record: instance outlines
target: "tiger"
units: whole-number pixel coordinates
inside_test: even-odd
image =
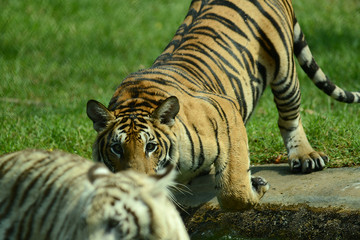
[[[257,204],[270,186],[265,179],[251,176],[247,134],[245,127],[266,87],[270,85],[278,113],[278,126],[287,151],[289,167],[292,172],[310,173],[324,169],[329,159],[325,153],[313,150],[305,134],[300,115],[300,95],[299,82],[296,71],[295,56],[302,69],[318,88],[336,100],[347,103],[360,103],[360,92],[352,92],[341,89],[326,76],[314,59],[294,12],[291,0],[193,0],[185,18],[170,42],[156,59],[151,67],[129,74],[117,88],[107,107],[95,100],[88,100],[86,111],[97,133],[93,148],[93,160],[102,162],[113,172],[131,168],[147,174],[155,173],[169,164],[174,164],[179,173],[175,181],[186,184],[199,175],[208,173],[213,168],[215,172],[215,188],[218,201],[221,207],[226,210],[240,210],[250,208]]]
[[[149,176],[132,170],[128,170],[113,174],[104,164],[96,163],[76,155],[57,150],[51,151],[30,149],[20,151],[0,156],[0,239],[17,239],[36,240],[61,239],[65,240],[86,239],[92,240],[141,239],[153,240],[157,239],[178,240],[189,239],[188,235],[179,213],[170,199],[169,187],[175,187],[174,182],[176,171],[169,167],[157,175]]]

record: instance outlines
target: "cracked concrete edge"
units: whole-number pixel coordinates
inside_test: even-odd
[[[352,210],[340,208],[323,208],[311,207],[305,204],[286,205],[268,204],[261,204],[250,210],[239,212],[224,212],[215,204],[207,203],[199,207],[186,209],[186,212],[182,212],[183,219],[190,235],[192,240],[203,239],[206,232],[206,238],[215,239],[224,236],[239,236],[255,238],[278,239],[290,239],[294,240],[301,239],[360,239],[360,210]]]
[[[327,169],[307,175],[291,174],[285,164],[254,167],[252,171],[255,176],[264,176],[270,183],[270,190],[254,209],[242,212],[224,212],[219,207],[213,187],[213,179],[211,175],[201,177],[187,186],[193,194],[188,196],[181,194],[177,196],[179,201],[185,209],[182,215],[192,239],[202,239],[205,232],[207,238],[216,239],[220,236],[238,235],[248,237],[283,239],[360,239],[360,189],[359,185],[360,179],[360,168]]]

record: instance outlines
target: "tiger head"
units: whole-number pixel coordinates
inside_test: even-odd
[[[126,240],[145,239],[184,240],[189,239],[188,235],[179,213],[173,204],[170,192],[170,188],[176,188],[174,181],[176,176],[176,172],[171,164],[156,175],[149,176],[130,170],[124,171],[114,174],[101,164],[97,164],[88,170],[87,177],[92,186],[92,193],[90,198],[86,198],[87,203],[81,216],[85,227],[81,229],[87,232],[89,240],[111,240],[122,239]]]
[[[170,163],[176,164],[178,156],[176,149],[175,135],[173,130],[176,116],[179,111],[179,102],[176,97],[172,96],[162,101],[154,102],[148,102],[140,98],[130,98],[122,103],[108,109],[102,104],[94,100],[87,101],[87,115],[93,122],[94,129],[99,133],[93,146],[93,160],[103,162],[111,171],[115,172],[131,168],[143,173],[152,174],[163,168]]]

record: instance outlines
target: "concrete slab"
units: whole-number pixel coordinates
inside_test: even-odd
[[[305,204],[311,207],[332,207],[348,209],[360,210],[360,168],[343,168],[327,169],[309,174],[294,174],[290,172],[287,164],[279,164],[275,165],[264,165],[252,167],[252,174],[255,176],[262,176],[269,182],[270,186],[269,190],[262,199],[261,203],[284,205]],[[214,175],[210,174],[198,178],[194,180],[188,185],[189,193],[184,193],[176,194],[177,199],[184,207],[197,207],[204,203],[208,202],[214,205],[217,205],[216,194],[214,187]]]
[[[251,237],[273,239],[360,239],[360,168],[349,168],[327,169],[309,174],[294,174],[290,172],[287,164],[265,165],[252,167],[253,176],[262,176],[269,182],[270,188],[263,198],[258,206],[251,210],[240,212],[223,212],[218,205],[214,188],[214,174],[202,176],[194,180],[187,186],[190,193],[181,193],[175,194],[177,200],[183,207],[183,219],[190,235],[192,240],[201,239],[229,239],[223,236],[229,236],[233,239],[240,239],[233,236]]]
[[[343,168],[327,169],[309,174],[292,174],[289,170],[288,165],[266,165],[255,167],[251,172],[256,176],[261,176],[268,180],[270,184],[270,188],[263,198],[261,202],[266,203],[289,205],[298,204],[305,204],[311,207],[331,207],[360,210],[360,168]]]

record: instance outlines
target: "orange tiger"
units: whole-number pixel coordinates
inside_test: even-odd
[[[211,167],[215,167],[217,198],[224,209],[243,209],[255,205],[268,189],[267,181],[259,177],[251,177],[249,160],[248,143],[245,126],[266,87],[270,84],[279,114],[278,124],[287,150],[291,170],[306,173],[323,169],[328,161],[328,157],[323,153],[315,151],[308,142],[300,119],[300,91],[293,54],[295,55],[302,68],[317,87],[336,100],[349,103],[360,102],[360,92],[349,92],[343,90],[331,82],[316,63],[305,40],[304,35],[296,19],[290,0],[193,0],[186,17],[172,40],[150,68],[133,73],[126,77],[116,91],[107,107],[94,100],[90,100],[87,105],[87,113],[98,133],[93,149],[93,159],[103,162],[114,172],[130,168],[150,174],[156,172],[171,163],[176,165],[179,174],[177,180],[181,182],[187,182],[200,174],[208,172]]]

